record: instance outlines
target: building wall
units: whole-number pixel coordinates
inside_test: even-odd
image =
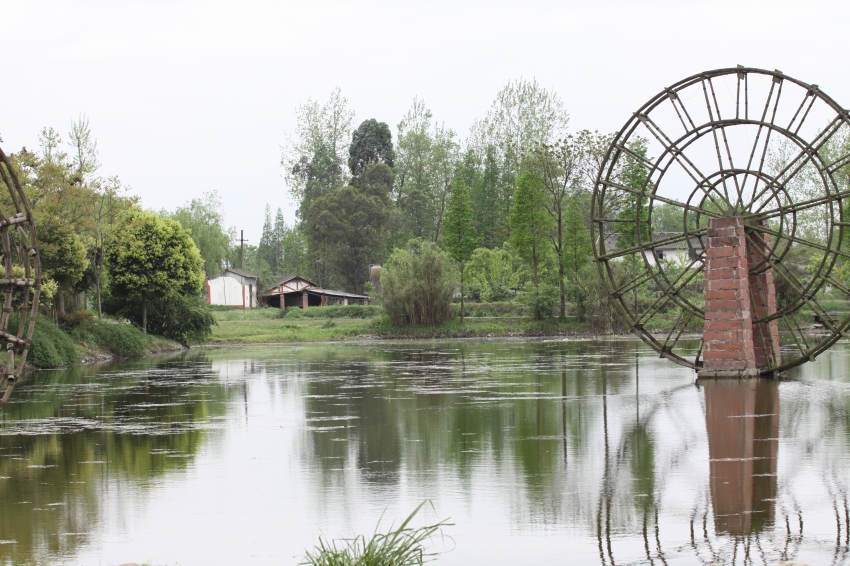
[[[218,277],[216,278],[207,280],[208,294],[208,303],[212,305],[231,306],[246,308],[253,308],[257,306],[254,294],[256,292],[253,286],[240,284],[237,280],[231,277]]]

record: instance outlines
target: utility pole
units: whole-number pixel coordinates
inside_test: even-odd
[[[240,242],[239,263],[239,270],[244,269],[243,261],[244,255],[244,243],[249,240],[244,239],[244,230],[240,230],[240,239],[236,241]]]

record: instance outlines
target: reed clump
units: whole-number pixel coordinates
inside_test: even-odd
[[[411,522],[426,503],[423,502],[396,528],[386,533],[379,533],[377,529],[368,540],[363,534],[351,539],[341,539],[329,541],[321,537],[315,549],[306,553],[304,560],[301,564],[312,566],[420,566],[434,557],[437,552],[428,552],[425,546],[428,541],[450,523],[443,521],[434,524],[416,528],[410,526]]]

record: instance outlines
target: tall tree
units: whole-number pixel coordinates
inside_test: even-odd
[[[586,306],[590,287],[588,278],[583,276],[585,267],[589,265],[593,255],[590,231],[590,194],[586,192],[576,192],[567,196],[564,208],[563,225],[563,249],[560,262],[568,273],[567,282],[568,289],[571,293],[574,306],[576,310],[576,317],[579,322],[584,322],[587,310]]]
[[[296,108],[296,124],[295,131],[286,137],[286,141],[282,149],[281,165],[284,169],[284,178],[294,198],[299,204],[299,211],[303,212],[312,200],[325,192],[345,185],[348,181],[348,170],[345,166],[354,116],[354,111],[349,108],[347,99],[342,96],[341,90],[338,86],[332,92],[327,102],[323,104],[311,99],[304,104]]]
[[[121,224],[123,217],[138,205],[138,198],[127,195],[127,189],[117,177],[112,177],[97,185],[92,205],[92,230],[93,244],[89,250],[89,258],[93,267],[98,317],[102,317],[102,294],[105,250]]]
[[[353,179],[358,179],[368,164],[377,163],[383,163],[393,168],[394,154],[392,136],[389,126],[383,122],[378,122],[374,119],[370,119],[361,123],[359,127],[353,132],[349,153],[348,165]]]
[[[565,233],[565,212],[566,201],[570,194],[578,194],[582,157],[581,152],[572,136],[567,136],[553,145],[539,146],[534,149],[528,159],[528,164],[542,180],[546,195],[543,205],[544,209],[553,221],[554,229],[548,237],[558,260],[558,276],[560,307],[560,314],[562,318],[566,316]]]
[[[520,161],[533,147],[543,144],[549,144],[564,136],[569,120],[569,115],[562,100],[554,91],[542,88],[534,78],[530,81],[521,79],[509,82],[497,95],[485,117],[473,125],[471,137],[482,153],[488,145],[492,145],[498,149],[502,166],[508,174],[517,175],[520,168]]]
[[[544,184],[541,178],[528,170],[519,176],[514,200],[509,219],[509,223],[511,231],[510,242],[518,254],[532,269],[532,281],[536,291],[539,287],[539,268],[544,256],[544,249],[553,227],[551,218],[545,211],[544,205],[546,198]]]
[[[355,187],[347,186],[324,195],[312,202],[304,221],[305,232],[310,240],[323,246],[325,264],[321,274],[324,280],[328,277],[327,267],[334,273],[347,289],[356,293],[362,293],[364,285],[368,278],[369,264],[378,263],[383,259],[384,244],[384,230],[390,214],[386,206],[378,197],[368,195]]]
[[[177,208],[173,214],[167,215],[179,222],[184,229],[188,230],[204,261],[204,270],[207,277],[211,277],[220,272],[227,254],[232,238],[223,226],[224,220],[224,212],[221,199],[216,191],[204,193],[202,197],[193,199],[185,205]]]
[[[449,255],[459,266],[461,277],[461,305],[460,314],[462,323],[464,318],[464,273],[466,264],[469,260],[479,241],[473,225],[473,212],[469,190],[462,177],[458,176],[452,184],[445,221],[443,244]]]
[[[92,136],[89,125],[89,120],[85,115],[80,114],[77,121],[72,122],[72,127],[69,133],[69,142],[73,149],[72,157],[75,176],[74,180],[78,184],[88,184],[92,179],[92,175],[99,169],[100,165],[98,158],[97,142]]]
[[[265,210],[263,228],[257,251],[258,258],[265,262],[275,275],[278,271],[276,250],[277,246],[275,239],[275,232],[272,218],[270,205],[266,203]]]
[[[175,294],[198,295],[204,281],[203,260],[188,231],[183,229],[177,221],[161,217],[153,213],[135,210],[128,217],[125,224],[107,249],[107,267],[113,294],[123,297],[127,300],[140,301],[142,309],[141,324],[143,332],[147,333],[147,308],[149,299],[160,300]]]
[[[393,196],[396,204],[402,212],[405,232],[414,237],[431,237],[434,216],[432,196],[433,178],[432,166],[433,140],[431,132],[432,113],[425,106],[424,101],[414,98],[413,104],[398,126],[397,147],[395,165],[395,190]]]

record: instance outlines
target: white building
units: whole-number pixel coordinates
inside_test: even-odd
[[[254,308],[258,306],[257,293],[258,277],[238,269],[228,268],[218,275],[206,280],[208,304],[246,308]]]

